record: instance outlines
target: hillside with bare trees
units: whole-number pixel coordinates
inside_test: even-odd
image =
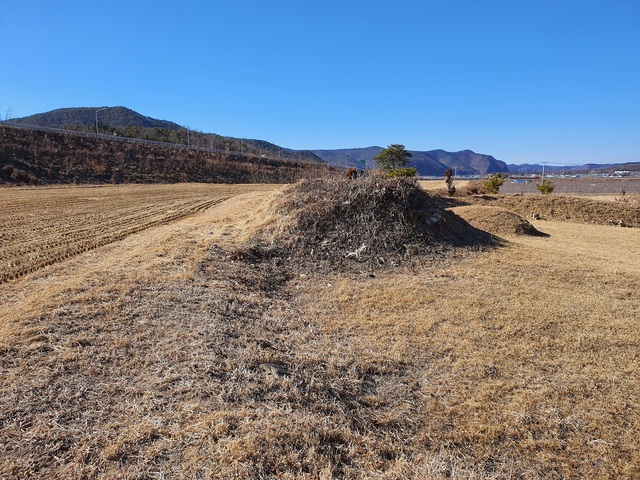
[[[51,184],[162,183],[189,182],[218,183],[285,183],[326,173],[329,168],[324,164],[308,161],[273,158],[268,156],[203,148],[190,148],[186,145],[170,145],[116,137],[98,136],[85,133],[56,131],[47,129],[23,128],[2,124],[0,128],[0,184],[30,185]]]

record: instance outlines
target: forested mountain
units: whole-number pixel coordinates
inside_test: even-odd
[[[334,166],[349,167],[354,166],[361,169],[375,168],[374,158],[383,148],[378,146],[348,149],[303,151],[287,149],[263,140],[243,139],[195,131],[166,120],[160,120],[145,116],[126,107],[105,107],[63,108],[22,118],[12,119],[11,123],[35,125],[53,128],[91,132],[96,131],[96,118],[99,133],[118,136],[194,146],[232,152],[237,152],[286,159],[326,162]],[[416,167],[419,175],[443,175],[445,170],[449,168],[456,169],[458,175],[486,175],[487,173],[508,171],[506,164],[489,155],[478,154],[469,150],[457,152],[447,152],[443,150],[411,151],[410,165]]]
[[[195,131],[166,120],[160,120],[145,116],[125,107],[105,107],[64,108],[17,119],[12,119],[10,123],[34,125],[52,128],[90,132],[97,131],[102,134],[141,139],[241,153],[275,158],[319,162],[326,162],[333,166],[348,167],[354,166],[359,169],[376,168],[374,158],[383,148],[378,146],[363,148],[304,151],[287,149],[263,140],[243,139]],[[489,155],[478,154],[469,150],[457,152],[449,152],[441,150],[411,151],[412,155],[409,164],[416,167],[419,175],[443,175],[448,168],[455,169],[458,175],[484,175],[495,172],[507,172],[508,168],[506,164]]]
[[[508,172],[508,168],[505,162],[497,160],[492,155],[479,154],[469,150],[464,150],[457,152],[449,152],[439,149],[425,152],[430,156],[436,159],[450,168],[456,170],[458,175],[472,175],[476,174],[483,175],[499,172]]]
[[[344,149],[322,150],[312,150],[312,152],[330,165],[344,167],[354,167],[364,169],[376,167],[373,159],[383,148],[376,146],[371,147]]]

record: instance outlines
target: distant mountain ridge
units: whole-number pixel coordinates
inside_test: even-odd
[[[324,163],[338,167],[375,168],[374,158],[383,148],[379,146],[344,149],[294,150],[279,146],[264,140],[225,137],[212,133],[205,133],[194,131],[168,120],[161,120],[146,116],[122,106],[113,107],[89,107],[63,108],[20,118],[11,119],[10,123],[40,126],[51,128],[79,128],[89,131],[95,128],[96,114],[100,128],[100,133],[104,133],[144,139],[237,151],[285,159],[296,159]],[[457,175],[484,175],[497,172],[523,174],[539,173],[542,169],[542,164],[524,165],[508,164],[489,155],[466,150],[451,152],[440,149],[425,151],[411,151],[412,155],[408,165],[416,167],[419,175],[428,176],[442,176],[446,169],[450,168],[456,171]],[[567,166],[545,165],[545,169],[550,172],[577,172],[625,170],[640,171],[638,162],[622,164],[588,164],[580,166]]]
[[[377,146],[360,148],[329,150],[291,150],[263,140],[243,139],[193,131],[187,132],[187,128],[173,122],[148,117],[123,106],[114,107],[90,107],[62,108],[21,118],[11,119],[11,123],[33,125],[52,128],[82,128],[89,131],[95,127],[97,118],[101,133],[105,133],[177,143],[188,143],[192,145],[231,149],[286,158],[296,157],[340,167],[375,168],[374,157],[384,148]],[[454,169],[458,175],[484,175],[495,172],[508,172],[507,165],[491,156],[465,150],[458,152],[449,152],[441,150],[411,151],[410,166],[416,166],[419,176],[442,175],[449,168]]]
[[[443,176],[445,171],[450,168],[456,170],[457,175],[484,175],[497,172],[509,172],[508,168],[505,162],[496,159],[490,155],[476,153],[470,150],[464,150],[457,152],[449,152],[439,149],[427,151],[409,151],[412,155],[408,162],[409,166],[416,167],[419,175],[426,176]],[[367,168],[375,166],[374,157],[384,148],[377,146],[360,148],[325,150],[310,150],[332,166],[340,166],[362,168]]]

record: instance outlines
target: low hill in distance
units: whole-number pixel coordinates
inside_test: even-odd
[[[96,107],[64,108],[20,118],[12,119],[10,123],[89,132],[96,132],[96,117],[99,133],[104,134],[164,142],[261,155],[283,159],[292,159],[327,163],[337,167],[354,167],[363,169],[375,167],[374,157],[383,149],[378,146],[363,148],[328,150],[295,150],[287,149],[263,140],[234,138],[194,131],[173,122],[151,118],[122,106],[108,108]],[[436,175],[441,177],[448,168],[456,170],[458,175],[485,175],[489,173],[508,171],[507,165],[491,156],[465,150],[458,152],[449,152],[441,150],[411,151],[410,165],[416,167],[419,175],[428,176]]]

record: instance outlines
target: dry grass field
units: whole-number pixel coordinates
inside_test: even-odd
[[[234,253],[272,220],[271,199],[282,194],[279,186],[192,186],[0,190],[3,209],[19,203],[14,223],[2,215],[2,260],[48,251],[48,245],[86,231],[112,230],[110,240],[101,243],[85,232],[90,249],[40,267],[34,265],[0,286],[0,478],[240,478],[631,479],[640,477],[640,229],[588,223],[577,215],[530,222],[547,236],[511,235],[501,224],[499,246],[479,251],[458,250],[449,255],[377,269],[365,265],[342,272],[296,267],[296,259],[241,259]]]

